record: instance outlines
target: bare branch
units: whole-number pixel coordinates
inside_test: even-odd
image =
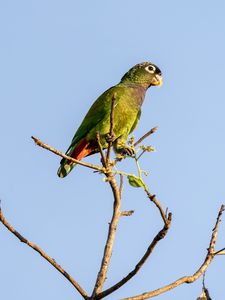
[[[205,276],[206,272],[203,273],[202,284],[204,290],[205,287]]]
[[[110,128],[109,137],[110,141],[109,141],[106,157],[106,161],[108,167],[109,162],[111,149],[113,145],[114,131],[113,133],[114,121],[114,116],[115,100],[116,94],[113,94],[111,102],[111,106],[110,119]]]
[[[177,287],[178,286],[184,283],[192,283],[198,279],[206,270],[209,265],[215,256],[215,247],[219,226],[221,219],[221,217],[225,207],[222,205],[219,211],[214,229],[213,230],[209,246],[206,257],[203,263],[199,268],[194,274],[190,276],[186,276],[182,277],[170,284],[158,289],[135,296],[126,298],[121,299],[123,300],[142,300],[151,298],[166,292]]]
[[[5,218],[2,212],[1,207],[0,209],[0,222],[13,234],[22,242],[24,243],[37,252],[47,261],[65,277],[76,289],[84,299],[88,299],[88,297],[86,293],[73,277],[66,272],[57,262],[39,247],[35,244],[32,242],[31,242],[24,237],[17,231],[11,226]]]
[[[225,248],[222,249],[214,253],[214,255],[225,255],[225,250],[224,252]]]
[[[68,156],[54,148],[45,143],[33,136],[31,136],[31,137],[37,145],[52,152],[57,155],[62,157],[72,162],[92,169],[97,170],[104,173],[105,171],[106,170],[102,167],[98,166],[88,163],[86,163],[82,161],[77,160],[69,156]]]
[[[120,186],[119,187],[120,197],[121,199],[123,187],[123,174],[120,174]]]
[[[159,202],[156,198],[156,196],[152,194],[147,190],[145,188],[145,191],[148,197],[156,206],[159,210],[162,218],[164,222],[165,225],[167,225],[168,220],[166,216],[166,214],[162,208]]]
[[[143,150],[137,158],[137,162],[141,157],[146,151],[146,148],[145,150]]]
[[[113,171],[109,171],[106,175],[107,177],[113,193],[114,198],[113,213],[111,221],[109,227],[107,239],[104,250],[104,252],[102,260],[100,269],[97,277],[95,286],[92,294],[91,299],[96,299],[96,295],[98,295],[102,290],[106,277],[111,257],[112,253],[113,245],[117,228],[117,225],[119,221],[119,219],[121,215],[120,209],[121,205],[120,192],[115,177],[112,172]]]
[[[139,144],[145,139],[152,134],[159,128],[157,127],[155,127],[153,128],[141,137],[138,141],[134,143],[134,147],[135,147]]]

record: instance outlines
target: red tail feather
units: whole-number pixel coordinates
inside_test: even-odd
[[[89,155],[94,151],[95,147],[94,147],[88,142],[87,142],[86,138],[83,138],[77,145],[73,151],[73,152],[69,155],[75,159],[80,160],[85,157]]]

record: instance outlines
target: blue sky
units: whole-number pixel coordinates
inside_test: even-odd
[[[134,134],[138,137],[157,124],[160,130],[148,141],[158,150],[142,158],[142,167],[150,171],[147,183],[163,205],[173,212],[173,221],[171,229],[166,238],[160,243],[152,256],[137,276],[108,299],[117,299],[151,290],[173,281],[181,276],[192,274],[203,261],[219,207],[225,200],[225,142],[224,138],[225,126],[224,116],[225,106],[224,76],[225,62],[225,6],[224,1],[151,1],[147,0],[131,1],[47,1],[0,1],[0,87],[1,108],[0,129],[1,185],[0,196],[4,213],[13,226],[29,239],[39,245],[60,263],[87,291],[91,291],[99,266],[111,214],[112,198],[109,187],[103,182],[101,177],[84,168],[78,167],[63,181],[56,176],[60,158],[35,146],[30,138],[32,134],[61,150],[66,150],[75,131],[93,101],[107,88],[117,83],[125,72],[134,64],[149,60],[158,65],[163,72],[164,84],[162,88],[152,88],[147,92],[140,123]],[[1,297],[7,300],[15,299],[81,299],[72,286],[37,254],[21,243],[1,225],[0,245],[1,283]],[[123,209],[135,209],[135,214],[129,218],[123,218],[120,222],[106,287],[112,285],[130,271],[162,225],[158,212],[147,200],[142,190],[132,188],[126,182],[123,198]],[[225,261],[221,255],[210,265],[206,277],[206,284],[213,299],[220,299],[224,295]],[[201,280],[191,285],[184,285],[157,298],[164,300],[196,299],[201,291]],[[225,220],[223,220],[218,237],[218,249],[225,246]],[[134,171],[132,160],[127,160],[124,169]],[[86,159],[91,162],[99,163],[99,155]]]

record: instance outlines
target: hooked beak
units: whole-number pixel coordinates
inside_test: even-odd
[[[157,74],[153,77],[152,83],[151,81],[151,85],[156,86],[162,86],[163,83],[163,79],[161,75]]]

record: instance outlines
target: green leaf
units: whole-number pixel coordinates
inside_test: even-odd
[[[130,185],[134,187],[145,187],[145,185],[142,179],[134,175],[128,175],[127,177]]]

